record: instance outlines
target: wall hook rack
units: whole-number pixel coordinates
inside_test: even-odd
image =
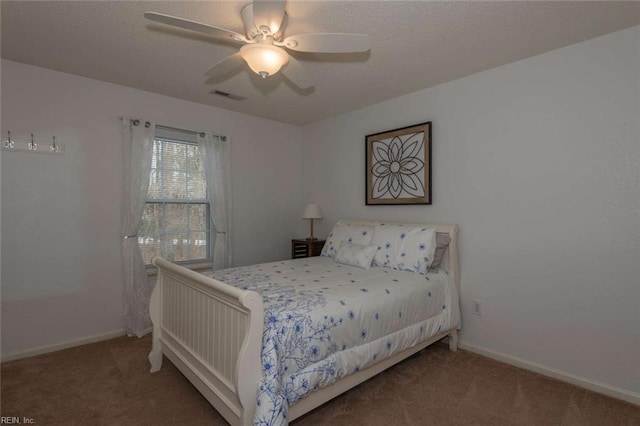
[[[52,154],[64,154],[65,150],[64,145],[57,142],[55,136],[52,137],[52,142],[49,144],[40,144],[36,142],[36,139],[33,133],[30,134],[30,142],[21,142],[13,140],[11,135],[11,131],[7,131],[7,139],[2,143],[2,151],[24,152],[28,152]]]

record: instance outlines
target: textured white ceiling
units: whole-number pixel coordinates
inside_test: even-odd
[[[324,54],[292,53],[304,66],[315,81],[314,89],[299,90],[280,75],[263,80],[246,68],[224,80],[208,81],[204,74],[213,64],[236,51],[236,46],[202,35],[153,23],[143,18],[144,11],[164,13],[244,32],[239,10],[249,1],[41,1],[1,1],[2,58],[74,74],[289,123],[303,124],[345,112],[631,26],[640,24],[640,2],[539,2],[505,1],[492,2],[360,1],[289,1],[286,6],[289,17],[286,35],[310,32],[348,32],[369,34],[372,39],[371,52],[357,54]],[[246,97],[245,101],[235,101],[210,95],[214,89]]]

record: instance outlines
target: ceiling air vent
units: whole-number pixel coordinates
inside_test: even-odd
[[[210,92],[210,93],[214,95],[226,98],[237,101],[241,101],[246,100],[246,97],[244,97],[237,95],[232,94],[222,91],[218,90],[214,90]]]

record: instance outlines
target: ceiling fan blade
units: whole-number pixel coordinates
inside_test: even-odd
[[[243,65],[244,61],[239,52],[229,56],[217,63],[207,71],[205,73],[206,76],[211,77],[217,77],[228,73],[233,71]]]
[[[249,3],[244,6],[241,10],[241,16],[247,37],[250,39],[253,39],[259,35],[260,33],[256,27],[255,27],[253,11],[253,4]]]
[[[286,66],[283,67],[281,72],[282,72],[284,76],[297,86],[302,89],[307,89],[313,87],[314,83],[310,76],[299,62],[293,57],[289,56],[289,60]]]
[[[269,34],[276,34],[279,30],[285,14],[285,0],[253,0],[253,13],[255,26],[262,31],[262,26],[267,26],[270,30]]]
[[[177,27],[189,30],[206,34],[220,38],[225,38],[244,43],[248,42],[245,36],[234,31],[220,27],[196,22],[185,19],[163,14],[152,12],[145,12],[144,17],[150,20]]]
[[[288,37],[281,43],[287,48],[296,51],[307,52],[328,53],[364,52],[369,50],[371,46],[370,36],[363,34],[320,33],[319,33],[311,33],[307,34],[301,34]]]
[[[280,40],[284,37],[284,33],[287,25],[288,23],[288,15],[289,14],[285,13],[279,29],[276,33],[272,34],[275,40]]]

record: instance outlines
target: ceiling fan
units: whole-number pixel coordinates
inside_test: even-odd
[[[366,52],[371,48],[369,35],[359,34],[327,33],[312,33],[295,35],[284,38],[284,31],[288,20],[285,8],[285,0],[255,0],[241,8],[241,15],[246,36],[228,29],[168,15],[152,12],[144,12],[144,17],[150,20],[232,41],[242,45],[238,52],[220,61],[205,73],[208,77],[216,77],[233,71],[246,61],[251,70],[264,78],[277,73],[282,67],[282,72],[292,83],[303,89],[313,87],[313,81],[298,61],[287,53],[287,50],[305,52],[330,53]]]

